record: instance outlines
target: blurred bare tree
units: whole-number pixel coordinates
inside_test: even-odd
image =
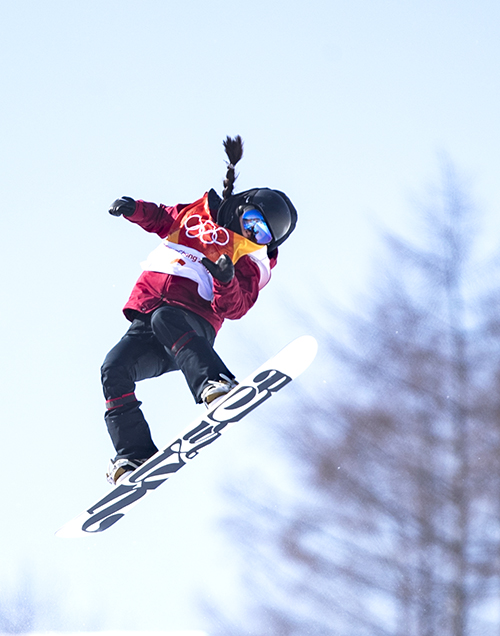
[[[228,526],[241,553],[245,580],[242,590],[248,606],[237,614],[213,609],[213,634],[271,636],[500,636],[500,339],[499,284],[495,262],[478,266],[474,247],[477,212],[450,163],[444,162],[440,186],[416,210],[420,228],[411,241],[386,235],[387,259],[378,274],[365,315],[341,315],[346,337],[339,338],[335,324],[340,314],[333,304],[327,308],[333,324],[319,336],[321,349],[331,366],[344,374],[334,393],[309,396],[279,425],[283,450],[295,475],[294,494],[279,492],[268,478],[250,493],[233,488],[230,499],[234,515]]]
[[[38,611],[38,605],[33,588],[31,578],[24,574],[22,580],[8,590],[2,589],[0,595],[0,633],[5,634],[19,634],[28,633],[33,631]]]
[[[0,582],[0,635],[15,634],[42,633],[81,632],[83,626],[87,630],[98,627],[101,620],[101,608],[93,608],[91,619],[83,618],[74,612],[64,608],[65,597],[61,598],[61,594],[53,589],[53,583],[46,584],[50,577],[46,577],[43,582],[36,583],[34,572],[31,566],[21,566],[17,576],[11,576],[6,580]]]

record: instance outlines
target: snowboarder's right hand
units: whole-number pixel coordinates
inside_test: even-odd
[[[211,274],[215,278],[224,284],[229,283],[233,278],[235,274],[235,268],[229,256],[224,253],[215,263],[204,256],[201,260],[202,263]]]
[[[124,196],[114,201],[109,209],[109,213],[114,216],[120,216],[122,215],[126,217],[131,216],[135,211],[135,207],[136,205],[135,200],[130,197]]]

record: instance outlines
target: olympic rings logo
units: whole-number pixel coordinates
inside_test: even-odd
[[[223,246],[228,244],[230,238],[229,233],[225,228],[216,225],[213,221],[206,219],[202,219],[201,215],[197,214],[194,214],[187,219],[184,225],[186,236],[193,239],[198,239],[204,244],[215,244]]]

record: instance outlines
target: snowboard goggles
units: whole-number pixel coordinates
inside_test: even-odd
[[[241,217],[242,224],[244,229],[252,234],[252,240],[259,245],[267,245],[274,239],[267,223],[264,218],[263,214],[257,208],[252,208],[244,211]]]

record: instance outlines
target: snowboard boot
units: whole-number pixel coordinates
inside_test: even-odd
[[[116,461],[110,460],[107,473],[106,474],[107,481],[113,486],[117,485],[127,477],[130,472],[132,472],[147,460],[144,460],[117,459]]]
[[[214,406],[217,400],[219,400],[230,391],[239,383],[234,379],[232,379],[221,373],[219,381],[209,380],[201,393],[201,399],[207,408]]]

